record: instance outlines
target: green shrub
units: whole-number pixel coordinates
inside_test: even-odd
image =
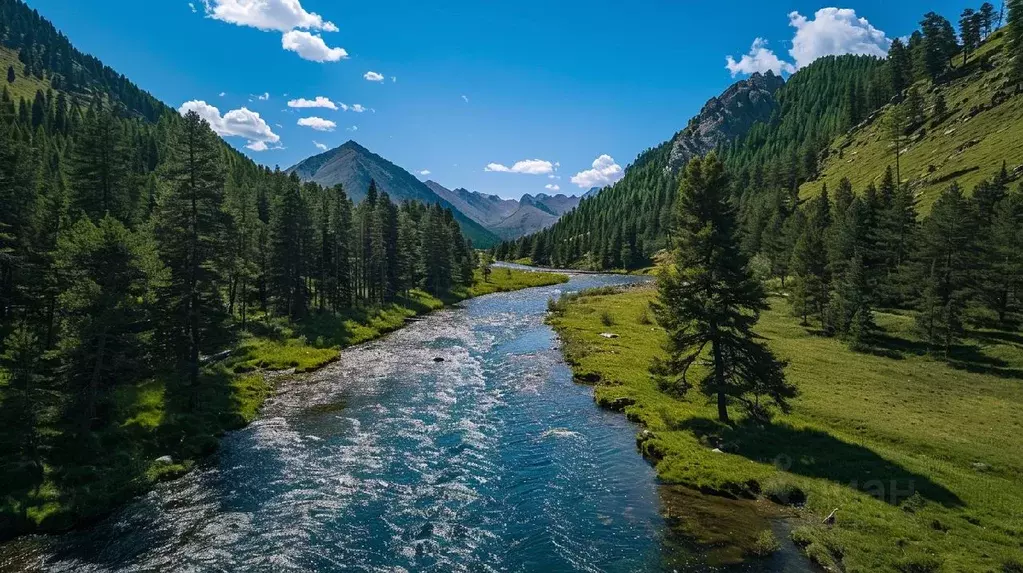
[[[605,310],[600,313],[600,319],[602,324],[607,327],[614,326],[615,322],[614,318],[609,311]]]
[[[757,535],[750,546],[746,548],[744,552],[748,557],[761,558],[766,558],[770,556],[781,548],[780,544],[773,534],[771,530],[764,530]]]

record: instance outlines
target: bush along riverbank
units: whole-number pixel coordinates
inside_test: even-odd
[[[406,320],[476,296],[567,282],[567,275],[494,268],[486,279],[478,269],[472,287],[456,289],[441,299],[416,289],[386,306],[359,308],[343,314],[318,313],[296,322],[262,316],[252,317],[234,349],[225,355],[208,358],[201,372],[198,396],[184,401],[174,389],[177,380],[166,373],[132,386],[118,387],[111,397],[108,415],[117,421],[90,436],[96,446],[87,460],[70,451],[48,457],[68,461],[64,466],[21,467],[5,476],[0,507],[0,539],[31,532],[56,532],[94,522],[160,481],[180,476],[217,449],[219,436],[252,422],[274,388],[275,377],[316,370],[337,359],[342,349],[377,338],[408,324]],[[38,473],[37,486],[19,488]],[[45,429],[52,436],[64,430],[56,425]],[[0,370],[0,391],[7,383],[7,374]]]
[[[725,425],[716,420],[714,405],[698,392],[678,398],[662,391],[648,370],[667,340],[648,305],[657,295],[653,286],[622,290],[602,289],[552,301],[549,321],[563,341],[563,350],[579,382],[594,384],[595,400],[604,407],[621,412],[644,427],[636,441],[664,482],[720,498],[756,500],[758,506],[772,502],[784,514],[798,516],[788,536],[808,557],[828,570],[851,572],[1023,571],[1023,354],[1023,340],[1014,333],[991,330],[974,331],[962,346],[969,350],[950,363],[929,357],[914,332],[914,316],[903,312],[874,312],[880,330],[871,346],[858,353],[836,339],[819,336],[794,319],[784,298],[775,296],[755,329],[773,352],[788,362],[785,375],[801,390],[790,411],[763,425],[741,419]],[[731,555],[760,556],[776,548],[762,520]],[[689,520],[685,526],[692,538],[728,541],[713,533],[722,514],[689,509],[705,517],[701,530]],[[686,514],[686,503],[670,511]]]

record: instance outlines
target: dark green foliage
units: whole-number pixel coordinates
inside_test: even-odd
[[[983,17],[981,13],[975,11],[971,8],[966,8],[962,13],[959,21],[963,55],[963,65],[967,63],[970,53],[978,48],[983,38]]]
[[[942,195],[934,205],[930,216],[925,220],[921,230],[916,274],[919,301],[917,322],[923,336],[935,350],[939,350],[947,358],[963,333],[966,307],[971,296],[972,282],[977,264],[977,215],[974,207],[963,195],[958,185],[953,184]]]
[[[667,360],[656,362],[652,371],[666,379],[666,387],[677,393],[685,392],[691,386],[687,376],[694,365],[706,359],[709,364],[698,385],[704,393],[717,399],[719,420],[729,421],[727,406],[731,402],[741,404],[752,417],[765,418],[769,403],[787,410],[789,398],[795,396],[795,388],[785,381],[782,364],[752,332],[761,311],[766,308],[766,296],[761,285],[748,270],[748,262],[736,242],[737,224],[733,208],[729,205],[727,177],[721,162],[712,154],[705,159],[695,159],[690,162],[680,185],[675,230],[677,247],[672,253],[673,261],[658,277],[659,298],[653,309],[658,322],[668,333]]]
[[[1007,39],[1008,57],[1012,58],[1010,72],[1013,81],[1018,84],[1023,82],[1023,0],[1009,0],[1007,3],[1008,7],[1007,26]]]
[[[920,23],[923,36],[918,49],[918,55],[922,69],[931,80],[938,80],[951,65],[951,61],[958,49],[955,32],[950,22],[942,16],[934,12],[928,12]]]
[[[88,219],[81,219],[60,239],[55,258],[56,269],[67,286],[59,296],[60,352],[60,374],[73,399],[68,418],[78,420],[77,426],[82,436],[100,422],[98,414],[107,394],[115,385],[136,383],[150,371],[155,295],[165,276],[154,242],[145,231],[132,232],[108,214],[95,225]]]
[[[9,65],[7,72],[7,83],[14,83],[16,80],[16,73],[14,69],[13,65]]]

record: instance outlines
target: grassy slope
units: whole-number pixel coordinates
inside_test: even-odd
[[[217,437],[227,430],[240,428],[252,421],[273,388],[264,371],[292,370],[306,373],[336,360],[342,348],[374,339],[402,327],[407,319],[471,297],[565,282],[569,278],[561,274],[495,269],[487,283],[478,273],[475,285],[444,300],[416,290],[403,303],[355,312],[345,316],[324,315],[293,325],[275,321],[252,321],[252,332],[224,363],[204,369],[199,411],[179,406],[173,397],[171,379],[156,379],[137,386],[120,388],[113,397],[114,418],[121,422],[96,434],[93,438],[104,445],[103,456],[64,468],[46,467],[46,478],[38,491],[3,492],[0,498],[0,535],[38,530],[57,531],[100,516],[163,479],[178,476],[192,468],[199,458],[216,451]],[[173,456],[170,464],[156,461],[162,455]],[[0,371],[0,399],[5,375]]]
[[[787,302],[774,298],[774,308],[763,316],[758,331],[781,357],[790,361],[787,374],[802,390],[791,414],[779,416],[771,427],[761,430],[722,427],[714,421],[715,411],[698,392],[680,401],[658,391],[647,370],[665,337],[662,329],[650,323],[647,308],[655,290],[645,287],[613,295],[586,296],[568,304],[550,320],[565,342],[565,351],[579,379],[597,382],[595,400],[644,424],[654,435],[640,435],[641,449],[655,461],[661,479],[714,493],[742,496],[757,493],[785,502],[806,494],[805,524],[792,535],[817,562],[847,571],[998,571],[1013,559],[1023,563],[1023,395],[1023,336],[1003,333],[980,333],[955,368],[916,353],[909,316],[882,314],[877,318],[887,331],[890,356],[854,353],[838,341],[811,335],[786,313]],[[837,525],[832,529],[817,524],[837,507]],[[620,339],[600,338],[602,331],[620,334]],[[714,445],[730,453],[712,452]]]
[[[992,97],[1005,81],[1007,63],[1004,53],[1004,30],[995,34],[971,57],[963,76],[937,88],[944,94],[949,113],[938,125],[932,126],[933,113],[931,107],[933,100],[930,82],[920,82],[917,86],[924,98],[926,120],[923,126],[912,134],[904,145],[900,159],[901,178],[909,183],[919,198],[921,211],[926,213],[944,188],[956,180],[969,193],[981,181],[996,174],[1005,160],[1010,170],[1023,163],[1023,96],[1013,96],[1003,103],[970,116],[971,108],[992,103]],[[836,139],[832,144],[829,157],[818,180],[802,185],[801,196],[817,195],[824,181],[832,191],[843,177],[849,178],[856,190],[861,192],[870,182],[879,183],[887,166],[894,168],[894,149],[889,139],[882,136],[881,121],[877,120]],[[981,70],[980,61],[986,54],[991,56],[994,69],[987,72]],[[956,58],[956,64],[961,65],[961,58]]]
[[[31,103],[34,99],[37,90],[41,90],[45,93],[51,87],[49,80],[40,80],[34,76],[26,78],[23,73],[24,65],[19,61],[17,52],[4,47],[0,47],[0,85],[5,85],[16,104],[19,99],[26,99]],[[16,79],[14,83],[7,83],[7,71],[9,66],[13,66],[16,72]]]

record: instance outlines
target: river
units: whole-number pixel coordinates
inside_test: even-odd
[[[432,314],[380,340],[345,350],[338,362],[314,374],[286,380],[255,423],[224,438],[219,453],[182,478],[161,485],[97,525],[63,535],[22,537],[0,548],[0,569],[18,571],[597,571],[616,572],[706,569],[698,555],[673,548],[668,555],[655,473],[634,448],[637,428],[622,416],[595,407],[591,388],[574,384],[553,331],[543,323],[547,300],[565,291],[638,282],[640,277],[576,274],[568,284],[481,297]]]

